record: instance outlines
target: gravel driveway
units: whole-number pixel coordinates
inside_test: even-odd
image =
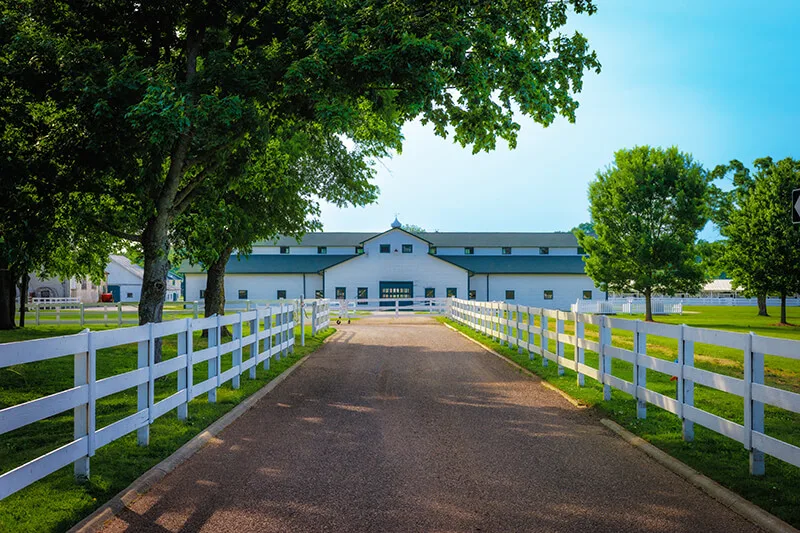
[[[335,336],[271,394],[109,524],[106,531],[184,531],[231,532],[306,531],[582,531],[721,532],[758,531],[751,524],[619,439],[588,415],[456,333],[425,316],[415,315],[398,319],[374,317],[343,324]]]

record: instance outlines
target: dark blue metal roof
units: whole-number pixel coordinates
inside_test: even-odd
[[[476,274],[585,274],[583,259],[581,255],[523,256],[462,256],[436,255],[437,258],[454,264]]]
[[[232,256],[227,264],[226,273],[233,274],[259,274],[302,273],[317,273],[334,265],[356,256],[354,255],[289,255],[267,254],[254,254],[247,257]],[[201,273],[206,271],[201,265],[190,265],[185,262],[178,271],[185,273]]]

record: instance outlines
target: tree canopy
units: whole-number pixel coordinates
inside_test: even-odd
[[[651,297],[653,293],[697,292],[704,277],[702,267],[696,260],[695,242],[697,234],[708,221],[709,178],[700,164],[674,147],[666,149],[642,146],[616,151],[614,164],[599,173],[589,187],[590,212],[596,237],[581,230],[577,232],[579,242],[589,256],[584,259],[587,273],[601,289],[623,292],[632,291],[643,293],[646,299],[646,320],[652,320]]]

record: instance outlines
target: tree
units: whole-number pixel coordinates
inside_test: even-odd
[[[584,259],[587,273],[602,290],[643,292],[646,300],[646,321],[652,321],[651,297],[655,293],[697,292],[703,279],[703,268],[696,260],[695,242],[697,234],[704,226],[708,218],[709,180],[701,165],[675,147],[664,149],[643,146],[616,152],[614,163],[605,170],[597,173],[597,177],[589,186],[590,211],[597,237],[578,230],[578,241],[589,256]]]
[[[780,324],[786,324],[786,296],[800,291],[800,229],[791,223],[791,190],[800,187],[800,161],[787,158],[775,163],[770,157],[754,161],[755,172],[747,194],[743,196],[739,208],[730,212],[729,223],[723,228],[729,243],[724,262],[730,266],[733,280],[751,292],[775,292],[781,296],[781,309]]]
[[[426,233],[426,230],[420,226],[412,224],[402,224],[401,229],[410,233],[415,234],[421,234]]]
[[[727,246],[727,242],[723,240],[710,242],[703,240],[698,240],[696,244],[696,249],[699,261],[703,267],[705,279],[707,280],[724,278],[726,275],[723,259]]]
[[[594,229],[594,225],[593,222],[583,222],[576,227],[572,228],[571,233],[577,236],[581,233],[594,237],[596,237],[596,233]]]
[[[144,275],[139,314],[140,323],[160,321],[169,267],[170,231],[175,219],[190,208],[203,184],[247,148],[250,139],[299,121],[317,125],[327,134],[372,143],[374,151],[400,149],[402,124],[419,116],[441,136],[452,134],[455,141],[476,151],[493,149],[499,137],[514,147],[519,126],[514,117],[515,110],[546,126],[559,115],[574,121],[584,71],[600,67],[582,34],[562,35],[568,13],[594,13],[592,0],[522,1],[397,2],[385,0],[354,2],[331,0],[264,4],[245,0],[192,2],[132,2],[117,0],[99,3],[21,1],[15,3],[3,25],[7,37],[34,30],[56,44],[58,75],[49,88],[71,113],[83,163],[93,169],[78,189],[81,215],[107,234],[142,244]]]
[[[344,149],[338,139],[319,137],[320,131],[300,131],[286,144],[273,139],[257,157],[246,162],[245,168],[233,172],[244,172],[244,178],[219,194],[210,183],[189,211],[177,219],[174,234],[186,258],[194,264],[200,263],[206,267],[205,316],[223,315],[225,305],[224,280],[226,267],[232,253],[247,255],[251,252],[253,242],[259,239],[271,239],[280,234],[300,237],[303,233],[321,228],[317,198],[325,199],[342,206],[348,203],[363,205],[375,200],[377,189],[370,181],[374,171],[357,149]]]

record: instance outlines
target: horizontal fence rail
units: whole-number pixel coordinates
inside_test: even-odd
[[[645,314],[646,305],[644,300],[635,300],[631,301],[623,300],[578,300],[569,308],[573,312],[584,313],[607,314]],[[680,302],[665,302],[655,298],[651,303],[651,312],[655,315],[682,314],[684,305]]]
[[[733,297],[653,297],[651,301],[669,305],[680,304],[684,306],[738,306],[753,307],[757,306],[757,298]],[[605,301],[616,306],[620,306],[626,303],[630,303],[640,305],[644,304],[646,298],[628,297],[610,297]],[[791,307],[800,306],[800,298],[786,298],[786,305]],[[780,298],[767,298],[767,306],[780,306],[781,302]]]
[[[448,298],[436,298],[411,297],[407,298],[376,298],[354,299],[339,299],[330,301],[331,309],[338,314],[340,318],[346,318],[358,311],[371,312],[393,312],[397,317],[401,311],[423,312],[434,314],[442,314],[446,312],[448,304]]]
[[[0,344],[0,368],[69,356],[74,356],[74,388],[0,410],[0,435],[69,410],[74,411],[74,440],[48,453],[0,475],[0,500],[72,462],[76,477],[88,477],[90,459],[99,448],[134,431],[140,446],[149,444],[150,426],[156,419],[173,410],[181,421],[187,419],[189,401],[206,393],[210,402],[215,402],[217,388],[230,381],[235,390],[240,387],[240,376],[247,371],[252,379],[256,377],[256,365],[261,364],[268,370],[270,361],[294,352],[296,316],[300,321],[301,341],[304,345],[306,319],[310,320],[313,334],[329,326],[328,301],[321,300],[312,302],[293,301],[220,316],[182,319],[103,331],[86,331],[73,335]],[[137,369],[101,379],[96,378],[97,350],[138,344]],[[99,399],[133,388],[137,390],[137,412],[99,429],[96,423],[96,406]],[[155,380],[170,374],[177,374],[177,391],[166,398],[155,401]],[[158,340],[177,335],[177,356],[155,363],[155,351]],[[194,365],[208,361],[207,379],[195,384]],[[207,347],[196,350],[193,345],[194,332],[208,331]],[[222,371],[221,356],[232,353],[232,368]],[[230,328],[233,338],[225,343],[222,339],[223,328]],[[244,335],[244,325],[248,326],[248,335]]]
[[[498,302],[482,302],[453,299],[449,309],[449,317],[510,347],[515,345],[521,355],[526,350],[531,360],[538,354],[544,367],[550,360],[558,365],[559,376],[567,368],[576,372],[578,385],[583,387],[587,376],[602,384],[604,400],[610,400],[612,388],[623,391],[637,400],[637,417],[646,418],[647,404],[655,405],[682,419],[684,441],[693,441],[695,423],[741,443],[750,454],[750,472],[754,475],[764,475],[764,453],[800,468],[800,447],[767,435],[765,429],[764,407],[768,405],[800,414],[800,394],[765,385],[764,354],[795,360],[800,359],[800,341],[678,325],[655,323],[603,316],[514,305]],[[742,352],[744,364],[743,378],[736,378],[695,367],[695,343],[731,348]],[[743,400],[743,425],[695,407],[695,384],[738,396]],[[678,343],[674,361],[647,355],[647,335],[672,339]],[[647,369],[671,376],[677,383],[676,399],[647,388]],[[612,346],[612,330],[625,330],[633,334],[633,350]],[[633,381],[626,381],[612,374],[612,363],[615,359],[633,364]],[[598,354],[598,369],[585,364],[586,349]],[[586,339],[586,325],[598,328],[598,341]],[[574,359],[564,357],[564,349],[568,344],[574,348]],[[574,334],[564,334],[567,321],[574,325]]]

